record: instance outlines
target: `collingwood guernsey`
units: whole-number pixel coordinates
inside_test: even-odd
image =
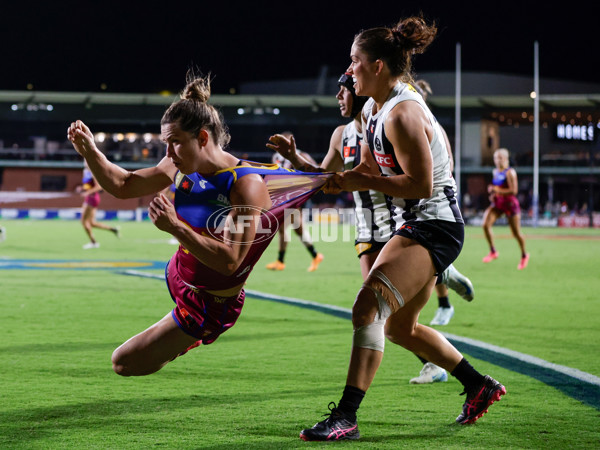
[[[392,198],[397,221],[414,220],[420,221],[429,220],[441,220],[459,223],[464,223],[455,197],[456,184],[450,170],[450,162],[444,136],[439,124],[420,94],[409,84],[398,82],[381,109],[373,115],[374,101],[371,97],[363,107],[363,115],[366,119],[366,137],[369,148],[383,175],[388,176],[405,174],[395,155],[393,147],[386,137],[384,124],[388,115],[396,105],[404,101],[415,101],[422,107],[433,129],[433,138],[429,145],[431,152],[433,164],[433,183],[432,196],[425,199],[408,199],[396,197]]]
[[[372,190],[366,191],[356,191],[352,192],[355,205],[356,226],[357,236],[356,241],[357,243],[374,241],[379,242],[387,242],[396,228],[396,224],[393,220],[391,211],[392,209],[391,197],[385,195],[380,192]],[[351,170],[359,164],[361,159],[361,148],[362,134],[359,134],[353,120],[343,128],[341,148],[345,171]]]

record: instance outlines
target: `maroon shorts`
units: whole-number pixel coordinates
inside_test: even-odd
[[[169,270],[169,264],[167,264],[166,273],[167,286],[172,298],[176,305],[172,312],[172,316],[180,328],[186,333],[202,341],[203,346],[212,343],[224,332],[233,326],[241,313],[246,293],[243,289],[238,296],[228,297],[219,297],[186,284],[175,269]]]
[[[511,217],[520,214],[520,205],[518,199],[513,195],[495,195],[493,202],[493,207],[508,217]]]
[[[99,192],[95,192],[95,193],[85,196],[84,200],[85,204],[86,204],[93,208],[97,208],[99,206],[100,202],[100,196]]]

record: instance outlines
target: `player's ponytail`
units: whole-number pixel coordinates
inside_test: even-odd
[[[400,20],[393,28],[379,27],[365,30],[356,35],[354,39],[354,44],[368,55],[370,61],[375,61],[379,59],[386,62],[390,70],[391,75],[402,79],[402,81],[413,82],[412,67],[412,56],[424,52],[434,39],[437,33],[437,27],[434,23],[429,26],[421,16],[415,16]]]
[[[175,123],[177,123],[182,130],[197,136],[203,128],[210,134],[215,142],[223,147],[227,146],[230,141],[230,136],[221,113],[208,103],[211,93],[211,80],[210,75],[205,77],[196,75],[193,70],[189,70],[186,76],[186,85],[180,94],[180,99],[174,102],[167,110],[164,114],[161,121],[161,125]]]
[[[196,76],[192,71],[188,71],[186,78],[186,85],[180,94],[180,99],[194,100],[203,103],[207,103],[211,95],[210,76],[204,77]]]

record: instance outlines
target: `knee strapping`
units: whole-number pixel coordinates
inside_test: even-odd
[[[353,346],[356,347],[367,348],[378,351],[383,353],[385,344],[385,338],[384,329],[385,321],[376,320],[370,324],[359,327],[354,330],[353,341]]]
[[[377,300],[378,304],[378,310],[372,323],[358,327],[354,330],[353,343],[355,347],[367,348],[383,352],[385,341],[384,328],[386,320],[392,313],[391,309],[380,291],[369,284],[364,283],[362,288],[366,288],[372,292]]]

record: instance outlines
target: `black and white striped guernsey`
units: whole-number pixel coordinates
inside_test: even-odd
[[[370,189],[369,191],[354,191],[353,196],[355,204],[356,230],[356,242],[369,242],[373,240],[380,242],[386,242],[390,239],[392,234],[398,226],[392,218],[392,206],[391,197]],[[359,164],[361,159],[361,147],[362,135],[357,131],[354,120],[343,129],[340,149],[344,164],[344,171],[351,170]]]
[[[388,115],[397,104],[406,101],[416,101],[423,109],[433,128],[433,138],[430,144],[433,166],[433,191],[431,197],[424,199],[407,199],[393,196],[392,201],[395,208],[394,213],[397,221],[408,220],[441,220],[459,223],[464,223],[455,197],[456,189],[456,183],[450,170],[450,162],[444,135],[438,122],[419,93],[409,84],[398,82],[381,109],[375,113],[372,112],[376,106],[372,97],[368,100],[363,109],[363,115],[366,119],[366,138],[369,148],[383,175],[388,176],[400,175],[404,173],[395,155],[393,147],[385,135],[384,123]]]

